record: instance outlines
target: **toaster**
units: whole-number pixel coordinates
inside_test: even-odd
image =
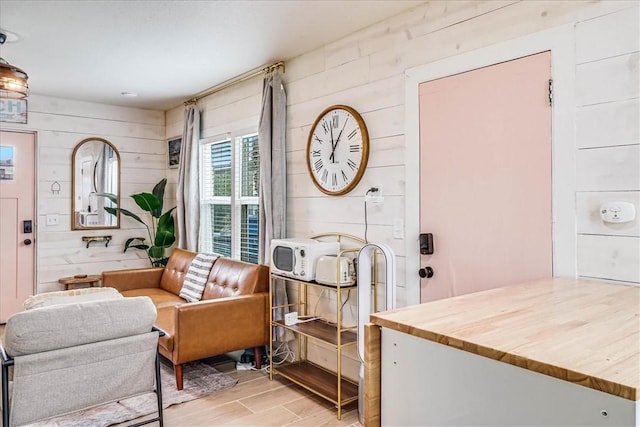
[[[351,285],[355,283],[355,273],[352,259],[344,257],[339,257],[335,255],[326,255],[318,258],[316,265],[315,278],[317,283],[336,286],[339,277],[339,285],[342,286]]]

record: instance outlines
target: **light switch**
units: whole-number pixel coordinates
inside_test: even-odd
[[[59,223],[59,215],[55,214],[49,214],[51,215],[46,215],[46,222],[47,226],[51,226],[58,225]]]
[[[400,218],[395,218],[393,221],[393,238],[398,239],[403,239],[404,237],[404,223],[402,219]]]

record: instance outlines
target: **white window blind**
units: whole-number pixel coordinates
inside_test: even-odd
[[[200,147],[201,173],[201,207],[200,250],[204,252],[214,252],[230,257],[254,263],[258,263],[259,201],[259,149],[257,133],[248,135],[234,136],[222,140],[202,141]]]

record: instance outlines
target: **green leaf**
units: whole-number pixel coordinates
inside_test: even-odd
[[[159,182],[155,185],[151,193],[156,196],[160,203],[160,206],[151,214],[156,218],[160,217],[162,213],[163,205],[164,194],[167,181],[167,179],[165,178]]]
[[[145,211],[151,213],[155,217],[154,213],[161,205],[161,203],[156,196],[150,193],[141,193],[132,195],[131,196],[139,207]]]
[[[167,248],[171,246],[175,241],[175,235],[168,231],[162,230],[158,230],[156,234],[154,242],[154,246],[158,247]]]
[[[171,233],[171,234],[175,234],[174,217],[173,219],[172,212],[177,208],[173,207],[173,208],[166,212],[159,218],[157,226],[158,231],[167,231]]]
[[[130,238],[126,240],[124,250],[123,252],[127,252],[125,251],[130,248],[134,248],[144,250],[146,250],[150,247],[146,244],[144,244],[145,238],[139,237],[133,237],[135,238]],[[136,241],[138,241],[141,243],[132,244],[132,243]]]
[[[164,247],[157,246],[153,246],[148,249],[148,253],[151,258],[154,259],[162,258],[164,255]]]
[[[145,223],[140,217],[133,213],[125,209],[119,208],[105,207],[104,209],[109,213],[113,215],[116,215],[117,211],[124,215],[130,217],[134,219],[142,224],[146,225]]]

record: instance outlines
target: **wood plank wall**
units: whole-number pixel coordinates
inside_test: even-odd
[[[398,306],[405,305],[405,286],[416,286],[417,275],[404,269],[405,240],[393,238],[393,222],[404,218],[405,191],[404,71],[413,67],[535,32],[566,24],[575,26],[576,44],[576,123],[578,186],[576,194],[578,275],[639,283],[638,272],[639,220],[626,227],[605,226],[597,217],[601,202],[613,200],[632,201],[640,212],[638,151],[640,140],[638,134],[638,2],[538,1],[522,2],[506,1],[432,2],[357,32],[341,40],[286,62],[285,80],[287,93],[288,236],[303,237],[331,230],[364,236],[364,194],[372,186],[380,187],[385,200],[383,206],[369,206],[367,239],[389,244],[397,254]],[[306,140],[311,124],[322,110],[332,104],[349,104],[363,115],[371,137],[371,150],[368,168],[359,186],[345,197],[328,197],[319,192],[308,177],[305,161]],[[256,113],[251,102],[259,102],[260,78],[243,84],[205,98],[202,124],[204,136],[225,132],[225,119],[233,126]],[[311,303],[319,315],[335,320],[335,296],[326,293]],[[335,369],[335,357],[329,348],[316,346],[309,349],[310,358]],[[355,352],[348,352],[342,367],[350,378],[357,378],[358,361]],[[167,113],[167,126],[181,126],[181,108]],[[347,305],[343,311],[345,322],[355,321],[356,307]]]
[[[640,283],[640,220],[622,224],[603,223],[599,215],[600,205],[605,202],[621,201],[633,203],[640,215],[640,126],[639,71],[640,55],[640,18],[637,6],[630,10],[624,10],[576,24],[576,95],[577,189],[576,198],[578,266],[580,276]]]
[[[138,223],[126,217],[121,218],[120,230],[95,230],[87,231],[71,230],[71,157],[73,149],[81,140],[91,137],[101,137],[113,143],[120,153],[122,165],[121,199],[123,207],[136,212],[140,212],[128,195],[143,191],[151,191],[153,185],[166,175],[165,123],[164,112],[111,106],[30,95],[28,103],[28,121],[26,125],[2,125],[3,130],[28,130],[37,132],[37,216],[36,222],[37,262],[37,293],[64,289],[57,281],[60,277],[83,273],[98,274],[105,270],[142,267],[149,266],[148,260],[140,251],[121,252],[126,238],[142,234]],[[89,249],[82,241],[81,236],[112,235],[113,239],[108,247],[93,243]],[[59,225],[46,226],[46,214],[59,215]],[[53,194],[50,187],[56,180],[61,186],[60,194]]]

